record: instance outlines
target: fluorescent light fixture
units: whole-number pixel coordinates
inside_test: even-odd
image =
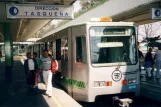
[[[29,42],[35,42],[41,39],[42,38],[30,38],[26,41]]]
[[[161,43],[161,40],[156,40],[156,42]]]
[[[97,43],[97,46],[100,48],[113,47],[123,47],[123,43],[121,42],[108,42],[104,43]]]
[[[34,44],[36,43],[30,42],[13,42],[13,44]],[[4,43],[0,43],[0,45],[4,45]]]
[[[19,42],[19,44],[34,44],[31,42]]]

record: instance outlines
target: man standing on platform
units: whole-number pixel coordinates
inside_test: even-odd
[[[43,55],[43,57],[41,59],[42,65],[42,69],[43,79],[45,83],[46,87],[46,93],[45,94],[49,96],[47,97],[52,97],[52,79],[53,73],[51,71],[51,66],[52,62],[49,56],[48,51],[49,50],[44,50]]]

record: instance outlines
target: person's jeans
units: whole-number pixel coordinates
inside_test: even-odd
[[[158,60],[157,62],[157,66],[156,77],[160,78],[158,77],[160,77],[160,72],[161,60]]]
[[[151,73],[152,68],[151,67],[147,67],[149,68],[146,68],[147,76],[150,77],[152,76]]]
[[[151,75],[154,76],[154,65],[153,63],[151,71]]]

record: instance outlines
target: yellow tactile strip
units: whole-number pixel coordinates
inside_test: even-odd
[[[51,98],[54,103],[59,107],[63,107],[59,101],[53,96]],[[45,89],[45,85],[41,83],[39,85],[40,90],[41,89]],[[47,97],[45,95],[42,96]],[[49,106],[52,107],[52,105]],[[55,106],[54,105],[54,107],[55,107]]]

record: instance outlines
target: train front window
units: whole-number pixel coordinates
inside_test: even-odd
[[[136,38],[135,31],[134,27],[91,27],[90,30],[90,45],[91,57],[91,61],[93,65],[97,65],[97,64],[101,65],[101,64],[106,66],[107,65],[111,65],[126,64],[130,65],[131,64],[136,64],[137,62],[137,57]]]

